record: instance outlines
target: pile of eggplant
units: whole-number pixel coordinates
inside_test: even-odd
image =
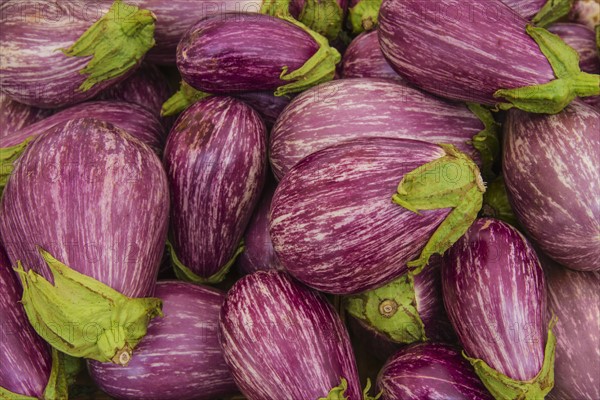
[[[2,0],[0,8],[0,399],[245,400],[600,400],[600,5],[597,0],[216,0]]]

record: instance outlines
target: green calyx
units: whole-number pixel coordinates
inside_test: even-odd
[[[485,217],[490,217],[502,220],[510,224],[515,227],[519,227],[519,223],[511,207],[505,185],[503,176],[501,175],[489,184],[483,198],[483,204],[481,212],[481,215]]]
[[[446,154],[438,159],[423,165],[404,175],[392,200],[397,204],[417,214],[422,210],[430,210],[452,208],[452,210],[432,235],[417,259],[407,263],[413,274],[418,274],[426,265],[433,254],[442,254],[463,235],[476,218],[482,204],[485,187],[477,165],[465,154],[461,152],[452,145],[440,144]]]
[[[338,37],[342,29],[343,20],[344,16],[344,12],[336,0],[306,0],[305,5],[300,14],[298,20],[314,31],[324,36],[329,40],[333,40]]]
[[[217,284],[224,280],[225,277],[235,262],[238,256],[243,252],[245,248],[243,240],[240,243],[230,260],[216,273],[206,278],[198,275],[182,263],[177,256],[174,248],[171,242],[167,239],[167,248],[170,254],[175,274],[178,279],[198,284]]]
[[[0,195],[1,195],[7,183],[9,178],[14,170],[14,164],[16,160],[20,157],[31,140],[33,140],[33,137],[29,137],[21,143],[10,147],[0,148]]]
[[[378,24],[378,18],[379,10],[381,6],[382,0],[362,0],[349,10],[348,24],[349,24],[353,34],[357,35],[365,31],[369,31],[375,28]]]
[[[568,14],[572,6],[573,0],[547,0],[547,1],[537,14],[536,14],[532,20],[532,23],[540,27],[546,27],[550,25]]]
[[[58,261],[40,247],[39,251],[53,275],[54,285],[32,270],[25,271],[20,262],[15,270],[20,278],[23,288],[22,303],[31,324],[39,335],[58,350],[70,356],[88,358],[103,362],[111,362],[126,366],[132,355],[133,350],[145,335],[149,321],[156,316],[161,316],[162,301],[157,298],[129,298],[97,280],[77,272]]]
[[[348,398],[345,394],[348,388],[348,383],[346,379],[342,377],[340,385],[337,386],[331,389],[326,397],[321,397],[316,400],[348,400]],[[363,392],[363,400],[378,400],[382,394],[382,392],[374,397],[370,396],[368,393],[371,387],[371,381],[367,378],[366,386]]]
[[[526,381],[521,381],[515,380],[493,369],[484,360],[469,358],[463,351],[463,356],[471,363],[480,379],[496,400],[537,400],[542,399],[551,391],[554,386],[554,363],[555,357],[556,339],[552,331],[553,326],[556,322],[556,318],[553,318],[549,325],[547,340],[545,348],[543,365],[539,373],[533,379]]]
[[[500,124],[496,122],[490,110],[478,104],[472,103],[467,103],[469,110],[479,118],[484,125],[484,129],[474,135],[470,143],[479,153],[482,161],[482,174],[487,181],[492,180],[495,175],[493,171],[493,166],[495,161],[500,153],[499,133],[501,128]]]
[[[154,34],[156,17],[151,11],[142,9],[124,3],[120,0],[115,0],[107,13],[83,33],[71,47],[60,50],[68,57],[84,57],[93,56],[89,63],[79,72],[87,76],[86,80],[80,85],[79,90],[85,92],[98,83],[121,76],[140,63],[146,52],[155,45]]]
[[[393,341],[400,343],[410,343],[427,340],[423,323],[419,315],[414,288],[414,280],[411,274],[407,273],[382,287],[356,295],[347,297],[345,301],[347,310],[349,314],[367,324]]]
[[[166,117],[176,115],[182,112],[198,101],[211,95],[211,94],[200,91],[195,89],[184,81],[182,80],[180,84],[180,89],[167,100],[163,105],[161,109],[161,116]]]
[[[506,110],[515,107],[528,112],[551,114],[559,113],[573,100],[577,97],[595,96],[600,95],[600,75],[582,72],[579,66],[579,54],[569,46],[558,36],[551,33],[544,29],[528,25],[526,29],[528,34],[534,39],[552,66],[556,79],[545,84],[529,86],[511,89],[501,89],[495,92],[494,97],[504,99],[509,103],[501,103],[496,106],[500,109]]]

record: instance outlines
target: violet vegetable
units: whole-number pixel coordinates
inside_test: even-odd
[[[218,338],[218,329],[219,315],[225,296],[215,289],[182,282],[166,281],[157,283],[155,295],[163,301],[163,317],[151,321],[146,335],[135,350],[135,356],[126,367],[94,361],[88,361],[90,374],[95,383],[110,396],[118,399],[147,400],[211,400],[236,393],[237,389],[223,357]]]
[[[245,102],[254,108],[258,112],[269,127],[272,127],[277,119],[284,109],[291,101],[290,96],[274,96],[272,92],[266,91],[261,91],[257,92],[244,92],[235,94],[235,97]]]
[[[25,105],[12,100],[8,96],[1,92],[0,93],[0,138],[10,135],[12,133],[41,120],[51,115],[53,110],[41,109]]]
[[[342,78],[378,78],[394,80],[400,82],[404,81],[393,69],[389,64],[383,55],[380,48],[376,31],[362,33],[352,41],[344,53],[342,61]]]
[[[600,211],[597,200],[600,196],[600,171],[597,167],[597,162],[600,158],[600,111],[580,102],[574,102],[560,114],[549,116],[535,116],[515,110],[509,113],[505,126],[503,172],[506,186],[513,209],[519,220],[530,236],[548,256],[567,267],[578,270],[591,271],[600,271],[600,247],[598,243]]]

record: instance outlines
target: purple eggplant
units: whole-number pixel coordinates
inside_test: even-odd
[[[240,13],[229,13],[200,20],[182,38],[177,49],[177,66],[184,80],[197,90],[215,94],[224,94],[243,91],[274,91],[278,96],[301,91],[316,84],[333,79],[335,72],[335,65],[342,59],[338,51],[329,46],[326,39],[287,20],[260,14]]]
[[[116,399],[149,400],[211,400],[236,393],[237,389],[223,357],[218,338],[218,329],[219,315],[225,296],[215,289],[183,282],[167,281],[157,283],[155,295],[163,301],[163,317],[150,321],[147,334],[136,349],[134,358],[126,367],[93,361],[87,362],[92,379],[105,392]]]
[[[573,0],[500,0],[505,4],[526,20],[529,20],[536,25],[542,27],[546,27],[561,19],[569,14]]]
[[[417,0],[384,0],[380,12],[379,38],[382,52],[395,70],[405,79],[416,86],[443,97],[488,105],[496,105],[503,109],[515,107],[531,112],[554,114],[561,111],[577,96],[600,96],[600,76],[583,72],[579,69],[577,54],[558,37],[541,28],[535,28],[499,0],[474,0],[467,2],[460,0],[421,1]]]
[[[0,92],[0,139],[27,126],[39,121],[51,115],[53,110],[41,109],[25,105],[12,100],[3,93]]]
[[[528,242],[516,229],[501,221],[487,218],[476,220],[464,236],[456,242],[444,256],[442,275],[444,302],[449,317],[471,363],[487,388],[498,399],[541,399],[552,389],[554,382],[553,364],[556,340],[552,332],[552,325],[548,328],[546,310],[546,291],[543,271],[535,252]]]
[[[58,2],[47,0],[6,0],[0,7],[0,53],[4,56],[0,72],[2,76],[2,91],[17,101],[34,106],[52,108],[74,104],[92,98],[101,91],[119,82],[138,66],[146,51],[154,45],[154,15],[150,12],[116,0],[111,6],[110,2],[93,3],[83,0],[75,0],[67,2]]]
[[[591,29],[595,29],[600,23],[600,4],[595,0],[574,0],[573,6],[568,16],[570,21],[585,25]]]
[[[481,113],[477,115],[464,104],[447,102],[405,85],[381,79],[364,78],[360,79],[342,79],[317,86],[296,97],[279,117],[271,133],[270,142],[270,160],[275,175],[279,180],[300,160],[310,154],[341,141],[364,137],[382,136],[420,140],[435,143],[451,143],[480,163],[484,158],[489,166],[499,147],[496,131],[496,126],[490,113],[480,107]],[[481,157],[476,149],[481,149]]]
[[[382,400],[410,400],[433,399],[471,400],[492,400],[493,398],[485,388],[475,373],[472,366],[463,358],[458,350],[451,346],[439,343],[420,343],[402,349],[389,359],[378,376],[378,389],[382,391]]]
[[[582,272],[569,270],[542,256],[540,260],[544,269],[548,291],[548,302],[549,310],[555,314],[558,320],[555,329],[557,339],[554,388],[549,395],[549,399],[564,400],[593,399],[600,399],[600,387],[598,383],[598,371],[600,371],[600,313],[600,272]]]
[[[146,297],[152,295],[166,238],[169,206],[167,179],[159,159],[151,149],[114,125],[94,119],[77,119],[58,124],[34,140],[19,159],[4,191],[0,208],[0,230],[9,258],[18,273],[24,288],[23,302],[30,321],[35,321],[34,327],[41,336],[59,350],[70,355],[126,364],[130,360],[132,350],[143,336],[149,319],[160,313],[160,300]]]
[[[535,116],[515,110],[510,112],[505,125],[503,171],[506,186],[513,209],[523,227],[546,254],[566,267],[584,271],[600,271],[600,248],[598,244],[600,212],[600,170],[596,167],[600,156],[600,111],[580,102],[574,102],[560,114],[549,116]]]
[[[225,359],[241,392],[250,400],[300,400],[326,398],[344,398],[350,400],[363,400],[354,357],[346,329],[330,304],[317,293],[294,281],[282,271],[260,271],[240,279],[228,293],[221,313],[220,324],[220,337]],[[339,397],[327,397],[335,392]]]
[[[547,2],[549,0],[501,0],[501,2],[505,4],[526,20],[531,20],[540,10]]]
[[[240,101],[230,97],[209,97],[194,104],[179,117],[168,138],[164,156],[164,163],[169,180],[172,200],[170,244],[172,260],[179,277],[197,282],[215,283],[221,281],[241,251],[240,241],[255,206],[259,200],[266,174],[266,128],[259,116],[251,107]]]
[[[376,31],[362,33],[352,41],[343,55],[342,64],[342,78],[377,78],[388,79],[400,82],[404,81],[393,69],[389,64],[383,55],[380,48]]]
[[[285,107],[290,103],[290,96],[274,96],[272,92],[266,91],[261,91],[257,92],[245,92],[236,94],[235,97],[245,102],[254,108],[261,116],[267,125],[270,127],[274,126],[276,120],[282,112]]]

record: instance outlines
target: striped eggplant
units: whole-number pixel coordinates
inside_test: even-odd
[[[366,32],[358,36],[352,41],[343,55],[342,64],[342,76],[344,79],[349,78],[378,78],[394,80],[400,82],[404,81],[391,67],[383,55],[380,48],[376,30],[370,32]]]
[[[52,108],[74,104],[92,98],[101,91],[120,81],[136,68],[148,49],[154,45],[154,24],[155,18],[151,12],[116,0],[111,4],[107,1],[94,3],[84,0],[72,0],[64,3],[48,0],[6,0],[0,6],[0,52],[3,58],[0,70],[2,77],[2,91],[17,101],[34,106]]]
[[[276,254],[285,269],[302,282],[321,291],[337,294],[355,294],[381,286],[406,273],[408,266],[419,272],[432,254],[441,253],[462,234],[474,219],[482,200],[483,183],[475,164],[451,145],[441,146],[419,141],[394,138],[373,137],[355,139],[325,148],[305,157],[288,172],[277,187],[270,210],[270,232]]]
[[[41,109],[25,105],[12,100],[8,96],[1,92],[0,93],[0,138],[9,135],[13,132],[39,121],[51,115],[53,110]]]
[[[164,281],[157,284],[155,293],[163,302],[163,317],[152,320],[148,327],[148,332],[136,348],[135,356],[126,367],[94,361],[88,361],[88,366],[92,379],[101,389],[113,398],[139,400],[211,400],[236,393],[237,389],[223,357],[218,338],[218,326],[220,310],[225,297],[222,293],[214,289],[188,283],[172,281]]]
[[[576,97],[595,96],[600,95],[600,76],[583,72],[579,68],[576,52],[567,45],[558,37],[541,28],[534,27],[499,0],[472,0],[468,2],[456,0],[423,1],[419,0],[384,0],[380,12],[379,40],[383,54],[401,76],[416,86],[446,98],[497,106],[503,109],[516,107],[529,112],[546,113],[558,113]]]
[[[530,21],[536,25],[542,27],[546,27],[561,19],[569,14],[573,1],[574,0],[500,0],[505,4],[525,19]]]
[[[270,138],[270,161],[275,175],[279,180],[300,160],[310,154],[341,141],[364,137],[382,136],[420,140],[435,143],[453,144],[480,164],[483,157],[489,165],[499,147],[494,120],[488,111],[473,105],[469,107],[460,103],[450,103],[403,84],[375,78],[337,80],[317,86],[297,96],[281,114],[272,130]],[[476,149],[481,149],[482,158]]]
[[[553,262],[545,257],[541,256],[540,260],[544,269],[548,291],[548,300],[549,310],[555,314],[558,320],[555,329],[557,340],[555,370],[555,383],[554,388],[549,395],[549,399],[564,400],[600,399],[600,385],[598,385],[598,371],[600,371],[600,313],[600,272],[582,272],[569,270]]]
[[[433,399],[473,400],[492,400],[493,398],[482,384],[472,367],[461,355],[459,350],[446,344],[438,343],[421,343],[405,347],[390,358],[380,372],[378,378],[378,389],[382,391],[382,400],[410,400]]]
[[[132,350],[143,336],[149,319],[160,313],[160,300],[146,297],[152,295],[166,238],[169,206],[167,179],[159,159],[151,149],[114,125],[94,119],[76,119],[56,125],[33,141],[19,159],[4,191],[0,207],[0,232],[9,257],[24,287],[23,302],[29,319],[40,336],[59,350],[69,355],[125,364],[130,360]]]
[[[560,114],[549,116],[535,116],[515,110],[510,112],[505,124],[503,170],[506,186],[513,209],[523,227],[546,254],[566,267],[584,271],[600,271],[600,265],[600,206],[597,200],[600,196],[600,171],[597,167],[597,162],[600,158],[600,111],[580,102],[574,102]]]
[[[226,361],[241,392],[250,400],[302,400],[319,398],[358,400],[363,399],[353,352],[346,329],[331,305],[319,294],[292,280],[286,273],[279,271],[260,271],[240,279],[228,293],[220,316],[220,339]]]
[[[274,96],[273,92],[265,91],[259,91],[257,92],[244,92],[235,94],[235,97],[245,102],[254,108],[261,116],[267,125],[267,126],[272,127],[276,120],[283,110],[290,102],[290,96]]]
[[[266,128],[259,116],[251,107],[234,98],[214,96],[199,101],[186,110],[179,118],[169,134],[164,155],[164,163],[169,181],[172,201],[170,239],[171,256],[176,273],[180,278],[198,282],[216,283],[222,280],[243,248],[240,244],[245,228],[260,197],[266,174]]]
[[[215,94],[224,94],[243,91],[273,91],[279,96],[300,91],[319,83],[333,79],[335,72],[335,66],[341,59],[340,54],[328,44],[325,38],[300,26],[292,19],[282,19],[260,14],[242,13],[230,13],[204,19],[195,24],[182,38],[177,49],[177,66],[184,80],[197,90]]]
[[[525,238],[516,229],[501,221],[488,218],[476,220],[464,236],[452,246],[444,256],[442,275],[444,302],[450,319],[465,350],[466,356],[487,388],[496,399],[542,399],[554,386],[554,359],[556,340],[552,331],[552,321],[548,329],[546,310],[546,290],[543,271],[535,252]]]
[[[574,0],[574,4],[568,17],[570,21],[585,25],[591,29],[595,29],[600,23],[600,4],[595,0]]]

